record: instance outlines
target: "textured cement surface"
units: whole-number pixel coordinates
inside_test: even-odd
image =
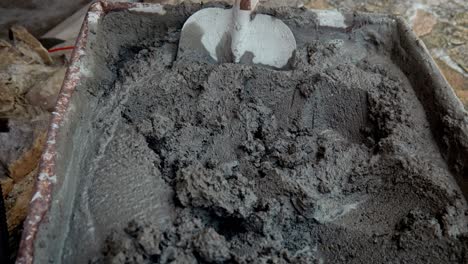
[[[357,0],[260,0],[262,6],[293,6],[298,7],[303,6],[307,8],[320,9],[336,9],[350,11],[359,11],[375,13],[382,13],[398,15],[403,17],[410,23],[417,34],[424,42],[451,85],[455,90],[458,96],[467,108],[468,106],[468,1],[460,0]],[[185,2],[198,3],[214,2],[211,0],[144,0],[144,2],[179,4]]]
[[[345,1],[323,0],[271,0],[262,1],[262,5],[278,6],[283,5],[304,6],[309,8],[324,9],[337,8],[341,9],[398,14],[403,16],[412,24],[415,31],[422,39],[430,50],[439,66],[463,103],[468,106],[467,48],[468,28],[468,2],[460,0],[413,0],[409,1],[393,0],[378,1],[370,0]],[[69,2],[51,0],[38,2],[39,1],[5,1],[0,4],[0,37],[6,38],[8,27],[14,24],[24,25],[37,36],[41,35],[87,1]],[[22,140],[10,145],[15,149],[25,149],[25,156],[14,162],[7,162],[0,167],[0,182],[6,194],[13,190],[8,198],[14,204],[21,204],[21,206],[12,206],[13,210],[8,207],[9,219],[15,229],[20,226],[26,212],[27,205],[33,186],[31,179],[36,175],[33,170],[26,179],[27,184],[17,184],[14,179],[5,175],[13,175],[18,171],[28,171],[37,166],[38,155],[33,153],[40,153],[41,137],[25,136],[25,142],[36,142],[32,144],[24,144]],[[16,66],[0,70],[3,79],[7,80],[13,76],[14,83],[7,81],[1,89],[8,94],[20,94],[24,91],[18,91],[15,86],[31,86],[34,93],[38,94],[42,104],[42,94],[55,98],[56,94],[48,94],[49,90],[57,92],[56,88],[60,82],[52,78],[45,84],[41,75],[38,79],[35,72],[40,71],[46,72],[49,68],[32,65],[21,65],[20,69]],[[35,107],[34,103],[29,104],[33,93],[29,93],[24,99],[21,95],[12,99],[3,95],[0,101],[7,106],[14,102],[25,108]],[[6,124],[10,127],[10,131],[24,130],[24,127],[36,125],[26,119],[14,120],[9,117],[0,121],[1,125]],[[12,63],[9,59],[18,57],[16,53],[8,51],[2,48],[1,65],[9,65],[24,64],[22,60],[15,59]],[[63,77],[64,67],[57,72],[57,78]],[[180,4],[180,0],[169,0],[164,2]],[[0,136],[5,137],[11,137],[2,130]],[[43,128],[38,135],[46,133]],[[6,114],[3,107],[0,115]],[[9,155],[3,155],[1,159],[6,159]],[[15,167],[15,171],[8,168]],[[53,105],[52,100],[48,106]],[[14,142],[9,139],[9,144]]]
[[[282,19],[290,26],[297,38],[299,49],[292,60],[290,69],[280,71],[258,66],[214,63],[208,58],[183,58],[175,60],[181,24],[194,10],[191,5],[167,9],[169,19],[160,25],[149,16],[137,18],[121,12],[106,15],[100,31],[102,52],[97,60],[118,56],[117,63],[106,69],[95,69],[100,75],[115,74],[115,83],[98,82],[78,90],[81,96],[89,96],[95,107],[86,118],[92,126],[83,136],[98,140],[86,148],[87,161],[82,162],[80,172],[86,174],[80,180],[62,259],[65,263],[92,261],[98,263],[359,263],[365,262],[454,263],[466,261],[466,203],[430,131],[427,116],[408,79],[392,61],[396,38],[393,19],[378,19],[362,16],[345,18],[353,25],[361,25],[350,31],[318,27],[317,15],[304,9],[260,9]],[[145,33],[153,37],[118,52],[107,44],[141,38]],[[130,34],[118,34],[123,28],[131,28],[146,22],[159,26]]]

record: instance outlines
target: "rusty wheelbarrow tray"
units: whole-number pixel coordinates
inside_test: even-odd
[[[89,44],[96,36],[100,20],[110,12],[124,12],[131,10],[159,15],[163,11],[163,6],[157,4],[125,3],[113,3],[101,2],[92,5],[86,17],[76,43],[76,47],[72,55],[70,64],[51,121],[45,149],[43,153],[38,176],[36,180],[36,189],[31,201],[29,213],[24,225],[24,230],[16,263],[41,263],[58,260],[61,249],[57,246],[48,245],[44,239],[60,241],[64,239],[65,233],[50,230],[49,225],[60,220],[65,221],[69,217],[74,185],[69,183],[71,175],[67,175],[69,160],[73,158],[73,151],[77,143],[71,141],[71,136],[80,125],[78,114],[81,110],[73,103],[75,90],[89,73],[86,69],[92,61],[89,56],[92,48]],[[429,54],[422,41],[417,38],[405,21],[401,18],[395,17],[398,37],[396,41],[399,45],[395,49],[392,59],[399,66],[409,79],[428,116],[432,131],[437,141],[441,152],[454,174],[466,198],[468,194],[468,115],[463,106],[445,79]],[[54,252],[57,256],[47,256],[46,252]],[[336,13],[330,12],[327,17],[333,17]]]

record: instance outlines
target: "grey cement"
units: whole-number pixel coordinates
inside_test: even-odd
[[[89,126],[81,132],[84,149],[75,201],[60,258],[64,263],[259,263],[461,263],[468,261],[466,202],[455,180],[455,173],[442,156],[424,109],[410,81],[395,63],[395,48],[398,44],[395,19],[384,17],[379,20],[363,15],[347,18],[353,30],[318,28],[315,13],[306,10],[286,8],[259,10],[275,15],[291,27],[297,39],[298,49],[288,69],[276,70],[257,65],[215,64],[208,59],[183,57],[176,60],[179,34],[183,21],[199,6],[168,7],[166,16],[153,22],[150,16],[139,18],[126,12],[109,13],[102,21],[94,48],[101,51],[96,56],[96,64],[108,67],[93,69],[103,77],[100,82],[89,82],[79,88],[77,97],[92,102],[82,118]],[[109,42],[133,43],[115,48]]]

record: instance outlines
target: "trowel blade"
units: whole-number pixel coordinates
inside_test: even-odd
[[[222,39],[228,37],[230,29],[230,25],[232,20],[232,13],[230,10],[218,8],[206,8],[197,12],[188,19],[183,26],[179,43],[178,58],[188,55],[195,57],[208,55],[216,61],[218,62],[222,62],[222,55],[217,53],[216,49],[218,45],[222,45]]]
[[[251,24],[248,29],[248,34],[246,34],[245,39],[241,44],[239,49],[243,51],[244,56],[248,57],[249,53],[253,56],[251,62],[255,64],[260,64],[272,66],[277,68],[281,68],[287,65],[294,52],[296,49],[296,43],[294,35],[286,24],[281,20],[268,15],[257,14],[254,19],[250,21]]]
[[[296,48],[296,42],[293,34],[287,25],[280,20],[270,16],[259,14],[255,15],[253,19],[249,21],[248,26],[243,32],[242,41],[238,43],[236,49],[242,54],[241,58],[233,58],[231,43],[231,37],[233,26],[233,13],[231,9],[211,8],[207,8],[199,11],[190,17],[183,26],[179,45],[178,58],[189,55],[195,58],[208,55],[214,60],[219,63],[228,62],[237,62],[249,64],[261,64],[279,68],[286,66]]]

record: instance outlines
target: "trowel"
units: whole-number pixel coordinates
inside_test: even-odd
[[[178,58],[185,57],[188,53],[191,56],[201,56],[208,55],[218,63],[229,62],[249,64],[259,64],[271,66],[277,68],[281,68],[285,67],[296,49],[296,42],[293,34],[287,25],[277,18],[267,15],[254,13],[259,0],[235,0],[234,6],[230,9],[216,8],[208,8],[200,10],[191,16],[185,23],[182,29],[179,46],[178,54]]]

